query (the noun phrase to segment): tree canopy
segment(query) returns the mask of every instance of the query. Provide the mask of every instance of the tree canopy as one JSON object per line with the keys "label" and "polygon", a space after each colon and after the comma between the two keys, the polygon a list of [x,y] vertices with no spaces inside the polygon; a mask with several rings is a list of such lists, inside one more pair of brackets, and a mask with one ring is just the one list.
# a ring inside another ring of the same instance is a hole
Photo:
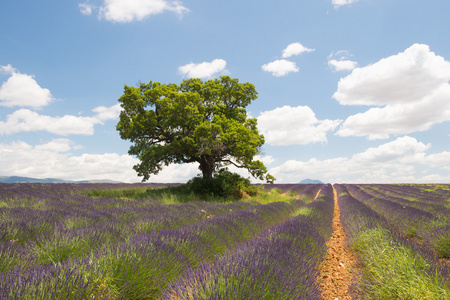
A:
{"label": "tree canopy", "polygon": [[246,107],[258,97],[254,86],[250,83],[239,83],[238,79],[233,79],[228,76],[223,76],[218,79],[212,79],[204,82],[199,79],[192,79],[184,80],[180,85],[174,84],[162,84],[158,82],[141,83],[139,87],[125,86],[124,93],[119,100],[123,109],[120,115],[120,120],[116,127],[122,139],[128,140],[133,143],[129,150],[129,154],[137,156],[141,162],[133,167],[144,181],[148,180],[151,174],[158,174],[164,166],[174,163],[189,163],[198,162],[204,179],[212,178],[214,172],[227,165],[233,165],[240,168],[245,168],[256,178],[270,182],[274,182],[274,177],[268,174],[266,168],[262,162],[254,159],[264,143],[264,136],[258,132],[256,119],[247,117]]}

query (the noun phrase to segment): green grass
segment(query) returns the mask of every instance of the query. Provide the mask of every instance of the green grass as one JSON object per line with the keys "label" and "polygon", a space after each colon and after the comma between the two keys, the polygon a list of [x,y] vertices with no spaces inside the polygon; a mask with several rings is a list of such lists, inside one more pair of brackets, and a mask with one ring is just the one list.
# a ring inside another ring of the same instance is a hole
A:
{"label": "green grass", "polygon": [[313,210],[311,208],[307,207],[302,207],[296,211],[292,216],[304,215],[307,216],[312,214]]}
{"label": "green grass", "polygon": [[66,260],[70,258],[79,257],[86,255],[90,250],[90,245],[86,241],[79,237],[75,237],[69,238],[62,233],[55,230],[54,234],[49,237],[40,238],[30,244],[31,252],[37,255],[37,263],[46,265],[51,263],[54,264]]}
{"label": "green grass", "polygon": [[380,228],[366,230],[361,232],[353,243],[354,249],[359,252],[362,259],[363,273],[364,273],[360,287],[365,299],[443,299],[449,299],[450,295],[450,287],[440,275],[436,274],[424,258],[407,247],[394,242],[390,234],[387,230]]}
{"label": "green grass", "polygon": [[194,201],[198,201],[219,202],[224,203],[236,201],[234,198],[222,198],[204,195],[197,195],[190,191],[183,185],[171,186],[155,188],[156,187],[143,187],[125,188],[115,189],[91,190],[87,191],[87,196],[94,197],[100,197],[124,199],[136,199],[153,198],[152,201],[154,203],[156,198],[158,203],[166,205],[184,203]]}
{"label": "green grass", "polygon": [[134,188],[130,188],[108,189],[91,189],[87,191],[87,195],[91,197],[95,197],[116,198],[129,199],[144,198],[149,197],[148,192],[150,188],[140,187],[136,187]]}
{"label": "green grass", "polygon": [[440,257],[448,259],[450,259],[450,232],[445,232],[438,236],[432,241],[434,248]]}
{"label": "green grass", "polygon": [[448,202],[444,205],[446,208],[450,208],[450,198],[445,201]]}
{"label": "green grass", "polygon": [[[230,197],[221,197],[206,195],[198,195],[190,191],[183,185],[156,188],[151,187],[147,188],[143,187],[126,188],[114,189],[90,190],[86,192],[87,196],[94,197],[99,197],[125,199],[138,199],[153,198],[152,203],[156,198],[160,204],[167,205],[185,203],[193,201],[201,201],[227,203],[237,201],[237,199]],[[250,197],[245,196],[238,200],[252,202],[260,204],[264,204],[281,201],[288,202],[298,197],[298,193],[291,191],[285,194],[278,188],[267,190],[262,188],[258,188],[257,194]]]}

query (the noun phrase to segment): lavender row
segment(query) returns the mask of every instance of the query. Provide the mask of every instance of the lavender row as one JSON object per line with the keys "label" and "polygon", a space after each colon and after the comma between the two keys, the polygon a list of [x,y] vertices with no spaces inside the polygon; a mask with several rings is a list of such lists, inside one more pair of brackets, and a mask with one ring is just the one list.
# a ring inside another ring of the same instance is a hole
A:
{"label": "lavender row", "polygon": [[363,202],[358,200],[349,193],[348,185],[335,184],[334,187],[338,195],[338,202],[340,210],[340,218],[346,233],[347,238],[351,244],[360,232],[365,230],[379,227],[388,228],[388,224],[385,218],[380,215]]}
{"label": "lavender row", "polygon": [[415,202],[424,203],[430,203],[428,204],[436,203],[441,205],[445,201],[450,198],[450,185],[446,184],[410,184],[394,185],[385,184],[379,185],[380,189],[384,190],[389,193],[393,193],[403,198],[407,198]]}
{"label": "lavender row", "polygon": [[450,274],[450,267],[446,265],[441,264],[439,260],[429,249],[418,244],[401,234],[391,222],[371,208],[358,198],[353,197],[349,191],[349,185],[343,185],[335,184],[334,186],[339,196],[338,201],[340,207],[341,217],[341,221],[345,229],[348,241],[352,245],[361,235],[372,231],[381,229],[388,232],[393,244],[404,246],[411,250],[423,259],[427,261],[425,272],[434,276],[433,274],[440,278],[447,278]]}
{"label": "lavender row", "polygon": [[300,214],[285,222],[279,223],[263,231],[254,238],[241,244],[234,249],[226,252],[224,256],[207,263],[203,263],[198,269],[193,269],[180,279],[174,282],[163,292],[161,299],[321,299],[321,294],[316,281],[318,274],[318,265],[323,259],[326,252],[326,240],[331,236],[334,205],[332,187],[328,185],[323,187],[317,201],[312,202],[304,206],[310,213],[306,215]]}
{"label": "lavender row", "polygon": [[433,219],[433,215],[429,213],[413,207],[403,205],[390,200],[389,197],[380,194],[375,197],[365,192],[357,185],[346,185],[349,192],[357,199],[373,209],[379,214],[385,217],[390,224],[392,228],[396,228],[405,235],[412,236],[416,236],[419,229],[429,223]]}
{"label": "lavender row", "polygon": [[[302,194],[306,189],[310,189],[312,186],[316,186],[316,184],[275,184],[276,188],[280,189],[283,193],[294,192],[298,194]],[[263,185],[265,189],[271,189],[275,186],[272,184],[261,184]]]}
{"label": "lavender row", "polygon": [[334,193],[333,188],[331,184],[321,185],[320,189],[316,194],[317,196],[314,201],[310,202],[307,206],[308,209],[311,209],[311,215],[317,224],[315,227],[318,231],[324,238],[326,241],[330,238],[333,232],[332,223],[333,216],[334,212]]}
{"label": "lavender row", "polygon": [[322,184],[309,184],[307,188],[300,193],[299,198],[300,199],[308,202],[314,200],[317,195],[324,185]]}
{"label": "lavender row", "polygon": [[[109,232],[113,234],[115,240],[126,239],[138,233],[164,229],[174,229],[189,225],[220,214],[228,214],[232,212],[247,209],[252,206],[250,203],[242,202],[223,204],[196,202],[174,205],[158,205],[158,199],[134,199],[95,198],[84,196],[80,193],[87,185],[40,185],[20,184],[25,188],[14,191],[16,185],[10,185],[9,190],[2,186],[0,198],[4,205],[0,209],[1,218],[0,225],[0,249],[7,247],[12,244],[23,244],[55,235],[70,235],[74,232],[81,238],[87,237],[96,232]],[[102,237],[109,238],[112,234],[107,234]],[[97,235],[96,240],[103,238]],[[46,192],[47,187],[52,193]]]}
{"label": "lavender row", "polygon": [[94,282],[91,278],[86,278],[77,266],[71,266],[67,265],[63,266],[59,265],[55,266],[39,266],[31,270],[25,272],[18,267],[6,273],[0,273],[0,299],[18,300],[41,299],[76,300],[74,299],[108,299],[101,297],[103,294],[98,282]]}
{"label": "lavender row", "polygon": [[[189,268],[194,268],[205,260],[210,260],[239,243],[254,236],[263,229],[286,219],[297,209],[304,204],[300,201],[294,201],[290,204],[282,203],[274,203],[266,205],[258,205],[239,211],[229,210],[227,214],[217,215],[209,215],[201,221],[182,227],[177,230],[171,229],[145,231],[137,235],[121,236],[124,224],[120,222],[125,215],[125,221],[134,216],[135,211],[123,208],[118,211],[111,208],[106,210],[102,224],[104,226],[91,226],[69,230],[54,231],[52,235],[42,235],[22,247],[15,242],[1,251],[3,261],[6,253],[6,261],[15,255],[16,251],[9,251],[13,247],[19,247],[18,252],[28,253],[28,264],[5,271],[0,287],[1,293],[8,293],[12,297],[25,293],[31,300],[33,292],[45,296],[49,287],[56,283],[47,277],[35,277],[30,281],[25,280],[30,272],[37,272],[44,267],[58,266],[65,270],[71,261],[78,260],[70,269],[74,277],[70,280],[60,278],[59,282],[69,282],[64,288],[70,290],[78,290],[76,277],[83,273],[86,282],[91,282],[86,289],[107,297],[135,299],[152,299],[167,282],[177,277]],[[46,223],[53,224],[51,218],[47,218]],[[68,274],[66,270],[63,274]]]}
{"label": "lavender row", "polygon": [[450,213],[450,208],[445,207],[445,201],[450,198],[450,193],[438,196],[431,192],[423,191],[419,188],[423,185],[390,185],[385,184],[381,185],[357,185],[367,193],[375,197],[385,199],[399,204],[406,207],[411,207],[422,210],[435,216],[448,216]]}
{"label": "lavender row", "polygon": [[[352,185],[347,185],[348,190],[359,200],[372,208],[386,219],[390,226],[391,230],[395,230],[408,237],[413,237],[417,240],[418,238],[420,244],[434,252],[441,257],[446,258],[450,258],[450,220],[448,216],[434,215],[428,212],[409,206],[403,205],[391,197],[380,193],[375,197],[362,190],[360,186]],[[370,189],[370,186],[364,189]]]}

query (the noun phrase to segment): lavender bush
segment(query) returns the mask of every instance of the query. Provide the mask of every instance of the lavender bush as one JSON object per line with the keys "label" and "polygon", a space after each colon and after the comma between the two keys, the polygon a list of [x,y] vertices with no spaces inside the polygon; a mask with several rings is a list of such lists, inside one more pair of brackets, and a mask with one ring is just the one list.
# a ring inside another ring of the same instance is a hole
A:
{"label": "lavender bush", "polygon": [[361,190],[360,186],[348,185],[334,185],[339,195],[338,200],[341,212],[341,220],[347,233],[347,237],[352,247],[360,253],[361,259],[362,272],[359,276],[357,288],[361,295],[365,295],[369,298],[378,298],[382,299],[396,297],[404,299],[411,299],[415,297],[423,299],[445,299],[450,289],[448,285],[449,268],[439,262],[438,258],[425,247],[411,239],[406,237],[398,227],[398,214],[413,221],[421,220],[417,216],[423,217],[423,212],[417,214],[417,209],[410,209],[405,211],[398,212],[398,203],[390,204],[378,194],[378,198]]}
{"label": "lavender bush", "polygon": [[286,221],[272,226],[261,232],[254,238],[239,244],[236,248],[226,251],[224,255],[210,262],[203,262],[199,268],[194,268],[184,276],[171,284],[162,294],[161,299],[321,299],[321,294],[316,281],[318,274],[318,266],[326,252],[325,242],[330,237],[332,230],[331,222],[334,208],[333,192],[331,186],[327,185],[322,188],[319,201],[315,201],[306,205],[310,213],[306,215],[300,214]]}
{"label": "lavender bush", "polygon": [[[241,243],[253,238],[263,230],[287,219],[305,203],[299,200],[271,203],[264,205],[250,202],[212,203],[198,201],[180,204],[166,205],[160,199],[150,198],[141,199],[94,197],[88,196],[88,191],[117,187],[107,185],[75,184],[19,184],[13,185],[0,185],[1,216],[0,231],[0,294],[3,298],[34,299],[46,298],[59,299],[56,295],[64,295],[68,299],[89,299],[93,295],[98,299],[155,299],[166,284],[205,262],[212,260]],[[121,186],[125,191],[135,188],[134,184]],[[147,187],[140,184],[136,188]]]}

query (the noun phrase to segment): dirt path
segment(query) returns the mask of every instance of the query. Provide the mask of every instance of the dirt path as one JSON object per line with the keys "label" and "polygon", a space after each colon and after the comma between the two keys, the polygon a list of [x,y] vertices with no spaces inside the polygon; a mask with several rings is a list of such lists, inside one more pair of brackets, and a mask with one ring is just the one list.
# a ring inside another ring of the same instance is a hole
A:
{"label": "dirt path", "polygon": [[352,275],[351,270],[355,270],[356,266],[356,258],[352,252],[347,247],[346,242],[346,238],[340,218],[340,211],[337,199],[337,193],[333,186],[335,204],[333,222],[333,235],[327,243],[328,251],[324,262],[320,269],[320,275],[318,279],[322,292],[322,297],[326,300],[330,299],[332,300],[351,299],[349,292],[349,287],[351,283]]}
{"label": "dirt path", "polygon": [[321,192],[323,187],[320,189],[319,190],[316,194],[314,200],[315,200],[319,197],[320,193]]}

